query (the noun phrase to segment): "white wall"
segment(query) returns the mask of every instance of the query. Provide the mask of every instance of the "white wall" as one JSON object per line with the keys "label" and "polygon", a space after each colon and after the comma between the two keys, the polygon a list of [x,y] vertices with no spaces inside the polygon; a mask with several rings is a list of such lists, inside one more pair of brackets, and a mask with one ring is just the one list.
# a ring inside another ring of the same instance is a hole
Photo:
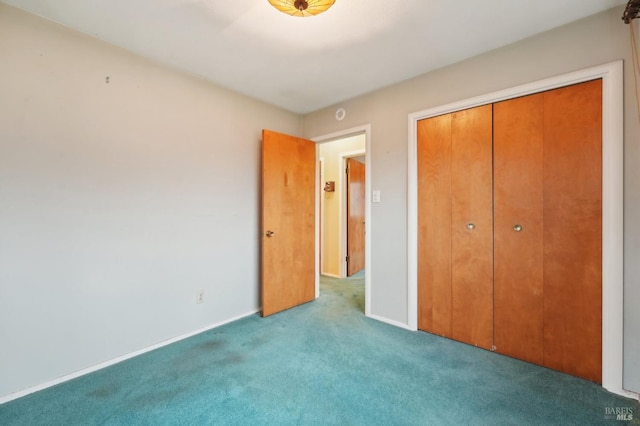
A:
{"label": "white wall", "polygon": [[[640,311],[637,307],[640,291],[640,221],[634,219],[640,217],[640,143],[640,130],[635,102],[628,27],[621,20],[623,6],[494,51],[464,61],[367,95],[306,115],[304,119],[304,136],[311,138],[367,123],[371,124],[371,147],[367,155],[371,156],[372,190],[381,189],[382,201],[372,205],[372,260],[367,272],[372,276],[370,301],[372,315],[407,324],[408,319],[407,300],[407,179],[408,115],[415,112],[553,76],[621,59],[625,59],[625,232],[624,385],[628,390],[640,391]],[[337,107],[344,107],[348,113],[343,121],[336,121],[334,115]]]}
{"label": "white wall", "polygon": [[345,153],[365,152],[366,135],[362,134],[328,142],[318,144],[319,157],[323,159],[324,181],[335,181],[335,192],[322,192],[323,221],[322,226],[322,266],[321,273],[333,276],[343,277],[341,267],[346,255],[343,245],[343,235],[346,231],[342,226],[342,213],[344,209],[345,191],[344,193],[345,174],[344,157]]}
{"label": "white wall", "polygon": [[[179,73],[0,3],[0,398],[169,339],[258,310],[259,157],[261,128],[292,134],[302,133],[300,117]],[[196,291],[205,290],[205,304],[195,305]]]}

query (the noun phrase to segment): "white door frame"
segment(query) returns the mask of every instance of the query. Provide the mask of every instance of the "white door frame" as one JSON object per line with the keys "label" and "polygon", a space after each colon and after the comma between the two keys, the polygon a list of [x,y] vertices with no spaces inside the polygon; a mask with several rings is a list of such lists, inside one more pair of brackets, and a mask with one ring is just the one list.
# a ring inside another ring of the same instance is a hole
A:
{"label": "white door frame", "polygon": [[[367,270],[365,273],[365,315],[370,316],[371,299],[370,295],[372,279],[369,266],[371,261],[371,201],[370,197],[371,189],[371,162],[370,158],[371,134],[371,125],[367,124],[324,135],[314,137],[309,139],[319,144],[361,134],[365,134],[365,215],[366,219],[365,226],[365,263]],[[316,254],[319,250],[320,233],[319,218],[316,213]],[[319,268],[320,264],[316,264],[316,297],[319,297]],[[317,196],[316,201],[316,211],[318,211],[320,201]],[[341,272],[344,267],[343,262],[341,262]],[[317,189],[322,182],[317,182]],[[316,255],[316,261],[318,263],[318,256]]]}
{"label": "white door frame", "polygon": [[419,120],[460,110],[535,93],[599,78],[603,80],[603,130],[602,141],[603,147],[602,216],[602,275],[602,384],[605,389],[624,396],[638,397],[623,389],[623,202],[623,139],[624,135],[623,120],[624,116],[623,95],[623,61],[617,61],[566,74],[424,110],[409,115],[408,170],[408,327],[417,331],[418,289],[417,269],[418,265],[417,158],[417,125]]}

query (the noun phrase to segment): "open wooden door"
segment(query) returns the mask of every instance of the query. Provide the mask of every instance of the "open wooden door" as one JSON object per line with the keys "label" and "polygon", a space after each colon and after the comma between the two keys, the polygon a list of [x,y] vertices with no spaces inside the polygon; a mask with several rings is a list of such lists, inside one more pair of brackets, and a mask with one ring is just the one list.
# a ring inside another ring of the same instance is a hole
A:
{"label": "open wooden door", "polygon": [[262,316],[267,316],[313,300],[315,296],[315,169],[316,149],[315,142],[266,130],[262,132],[262,165],[261,286]]}
{"label": "open wooden door", "polygon": [[347,276],[350,276],[362,270],[365,266],[365,165],[353,159],[347,159],[347,250]]}

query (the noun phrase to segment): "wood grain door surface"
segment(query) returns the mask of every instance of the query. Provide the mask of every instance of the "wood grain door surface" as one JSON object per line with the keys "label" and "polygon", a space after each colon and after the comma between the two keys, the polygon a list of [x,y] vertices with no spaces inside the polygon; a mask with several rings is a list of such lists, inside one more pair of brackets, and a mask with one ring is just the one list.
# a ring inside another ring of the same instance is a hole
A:
{"label": "wood grain door surface", "polygon": [[[601,383],[602,361],[602,82],[596,80],[468,110],[423,120],[418,123],[418,257],[419,302],[418,323],[420,329],[486,348],[493,346],[498,352]],[[488,154],[483,135],[489,133],[483,117],[489,112],[493,135]],[[466,321],[485,322],[491,320],[491,334],[483,324],[470,326]],[[483,233],[487,227],[491,229],[488,237]]]}
{"label": "wood grain door surface", "polygon": [[347,276],[351,276],[365,268],[365,164],[349,158],[347,161],[347,252],[348,259],[347,266]]}
{"label": "wood grain door surface", "polygon": [[452,303],[451,284],[451,216],[451,113],[419,121],[417,125],[418,143],[417,149],[418,163],[418,260],[418,329],[451,338],[451,307]]}
{"label": "wood grain door surface", "polygon": [[494,343],[497,352],[541,365],[543,361],[543,110],[544,94],[536,94],[494,104],[494,195],[495,203],[494,218],[495,222],[494,243]]}
{"label": "wood grain door surface", "polygon": [[452,114],[451,147],[451,196],[452,212],[451,226],[452,240],[451,244],[452,266],[451,290],[452,294],[452,337],[457,340],[487,349],[491,349],[493,342],[493,205],[492,182],[493,178],[492,161],[492,105],[485,105]]}
{"label": "wood grain door surface", "polygon": [[314,142],[307,140],[266,130],[262,132],[262,189],[261,284],[262,315],[267,316],[313,300],[315,296],[315,172],[316,147]]}
{"label": "wood grain door surface", "polygon": [[492,170],[491,166],[492,140],[491,106],[488,105],[420,121],[418,129],[419,140],[418,144],[419,214],[419,328],[487,349],[491,348],[493,336],[492,283]]}
{"label": "wood grain door surface", "polygon": [[601,383],[602,357],[602,81],[596,80],[546,92],[544,100],[544,301],[544,366]]}

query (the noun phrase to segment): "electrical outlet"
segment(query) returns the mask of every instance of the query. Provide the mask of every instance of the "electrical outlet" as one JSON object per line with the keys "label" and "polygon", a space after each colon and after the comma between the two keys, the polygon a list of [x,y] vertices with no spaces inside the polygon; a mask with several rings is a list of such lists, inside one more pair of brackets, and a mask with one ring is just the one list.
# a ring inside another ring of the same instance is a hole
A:
{"label": "electrical outlet", "polygon": [[196,303],[199,304],[204,303],[205,291],[203,290],[199,290],[196,295]]}

